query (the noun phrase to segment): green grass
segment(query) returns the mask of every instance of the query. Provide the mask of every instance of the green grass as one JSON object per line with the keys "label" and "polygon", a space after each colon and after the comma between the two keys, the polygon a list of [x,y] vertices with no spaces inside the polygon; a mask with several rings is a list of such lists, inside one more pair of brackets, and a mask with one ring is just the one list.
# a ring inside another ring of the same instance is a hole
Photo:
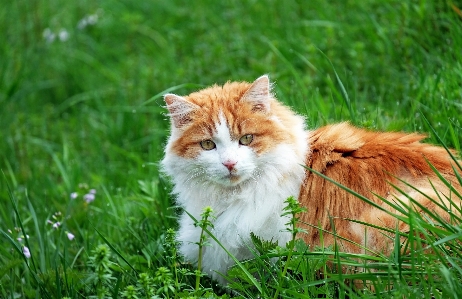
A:
{"label": "green grass", "polygon": [[[250,81],[267,72],[274,81],[278,98],[306,116],[310,128],[347,119],[356,125],[381,130],[421,131],[429,134],[429,142],[445,144],[460,151],[462,138],[462,19],[460,3],[448,1],[320,1],[249,1],[160,1],[107,0],[95,1],[17,0],[3,2],[0,6],[0,142],[0,241],[0,298],[85,298],[106,291],[114,297],[129,297],[129,284],[140,289],[147,285],[160,289],[171,284],[183,290],[176,295],[185,298],[194,287],[194,269],[182,270],[171,243],[166,241],[168,228],[175,228],[177,211],[172,205],[168,181],[159,174],[158,163],[162,156],[168,127],[161,95],[164,91],[186,94],[203,86],[234,80]],[[429,296],[451,298],[461,297],[461,248],[454,239],[460,239],[460,225],[450,224],[443,229],[431,228],[411,213],[409,217],[418,231],[429,231],[427,237],[438,249],[435,254],[375,258],[380,271],[358,275],[362,279],[375,281],[377,294],[352,292],[341,273],[323,278],[314,269],[326,267],[326,259],[331,258],[357,264],[359,259],[334,251],[333,255],[308,252],[305,257],[293,256],[287,272],[298,285],[281,283],[281,277],[271,277],[275,271],[263,256],[250,263],[251,270],[264,275],[259,288],[246,286],[253,283],[239,272],[246,297],[273,297],[276,291],[284,298],[363,296],[377,298]],[[58,36],[51,42],[44,37],[45,32],[59,33],[62,29],[68,32],[68,39],[61,42]],[[223,293],[203,277],[200,283],[211,293]],[[82,198],[91,189],[96,189],[96,200],[87,204]],[[79,30],[80,20],[96,20],[97,21]],[[273,247],[272,255],[282,256],[288,252]],[[31,259],[24,258],[22,246],[30,248]],[[55,230],[48,221],[62,224]],[[76,236],[72,241],[67,238],[68,231]],[[70,199],[71,192],[78,192],[78,198]],[[140,278],[139,273],[148,273],[150,278]],[[303,252],[303,244],[297,244],[299,252]]]}

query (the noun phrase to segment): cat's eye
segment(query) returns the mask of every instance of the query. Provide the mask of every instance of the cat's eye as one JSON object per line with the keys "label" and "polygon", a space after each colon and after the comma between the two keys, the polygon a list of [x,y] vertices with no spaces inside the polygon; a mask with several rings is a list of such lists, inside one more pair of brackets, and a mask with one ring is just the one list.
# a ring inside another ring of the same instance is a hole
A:
{"label": "cat's eye", "polygon": [[248,145],[252,142],[253,138],[253,135],[251,134],[247,134],[243,136],[239,139],[239,143],[242,145]]}
{"label": "cat's eye", "polygon": [[211,150],[215,148],[216,147],[215,143],[211,140],[204,140],[200,142],[201,147],[205,150]]}

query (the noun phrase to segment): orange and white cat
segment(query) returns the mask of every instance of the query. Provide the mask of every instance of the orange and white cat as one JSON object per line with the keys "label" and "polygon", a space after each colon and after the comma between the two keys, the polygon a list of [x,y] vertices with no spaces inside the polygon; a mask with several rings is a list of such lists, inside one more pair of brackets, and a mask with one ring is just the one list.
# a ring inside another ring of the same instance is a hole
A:
{"label": "orange and white cat", "polygon": [[[393,183],[430,210],[438,210],[435,204],[420,193],[400,182],[399,178],[422,190],[425,194],[436,197],[432,184],[438,191],[449,197],[451,192],[436,176],[428,164],[427,160],[437,168],[446,179],[457,186],[457,181],[452,170],[451,159],[443,148],[420,143],[424,136],[416,134],[371,132],[343,123],[323,127],[313,131],[306,131],[304,119],[276,100],[272,93],[268,76],[262,76],[252,83],[242,82],[229,82],[220,87],[216,85],[185,96],[166,94],[164,98],[170,113],[171,131],[165,150],[165,156],[161,163],[165,173],[172,178],[177,203],[198,220],[205,206],[212,207],[215,217],[213,235],[238,259],[250,258],[250,231],[267,240],[272,239],[284,245],[291,237],[285,230],[288,219],[281,216],[285,200],[290,196],[295,196],[308,211],[300,216],[303,222],[326,231],[332,231],[330,216],[334,217],[337,234],[374,250],[387,251],[394,244],[380,232],[368,229],[366,237],[364,227],[346,218],[396,229],[396,219],[355,197],[302,166],[306,165],[382,205],[380,197],[392,200],[396,197],[408,203],[408,198],[395,190],[389,182]],[[181,243],[180,252],[191,262],[197,262],[200,229],[187,214],[183,213],[179,221],[178,239]],[[224,281],[217,272],[225,274],[233,262],[222,248],[209,239],[211,244],[204,249],[203,270],[219,281]],[[309,245],[320,245],[319,229],[311,229],[307,225],[308,233],[301,236]],[[342,242],[345,251],[360,252],[362,248],[349,242]],[[324,245],[332,245],[334,240],[331,234],[325,233],[323,237]]]}

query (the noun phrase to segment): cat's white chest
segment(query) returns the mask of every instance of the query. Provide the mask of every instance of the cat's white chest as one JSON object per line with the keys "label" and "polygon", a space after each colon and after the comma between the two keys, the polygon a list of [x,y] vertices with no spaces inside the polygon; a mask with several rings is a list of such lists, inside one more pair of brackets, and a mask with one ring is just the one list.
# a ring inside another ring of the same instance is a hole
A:
{"label": "cat's white chest", "polygon": [[[250,180],[240,188],[218,188],[213,184],[202,184],[202,188],[183,188],[183,192],[178,192],[178,200],[189,213],[199,220],[200,215],[206,206],[210,206],[213,210],[216,218],[213,222],[214,227],[211,231],[224,247],[239,260],[253,258],[248,247],[252,246],[250,236],[251,232],[264,239],[278,241],[280,246],[284,246],[290,238],[290,234],[286,232],[286,224],[289,219],[281,216],[283,212],[284,202],[289,196],[298,196],[304,175],[303,167],[295,163],[290,171],[285,172],[284,175],[271,172],[263,172],[257,181]],[[198,255],[198,245],[201,229],[195,226],[191,218],[184,213],[180,220],[180,228],[178,234],[178,240],[182,242],[180,252],[189,260],[193,262],[197,261]],[[216,279],[222,281],[221,277],[215,271],[225,274],[227,270],[234,262],[222,248],[209,238],[210,246],[206,247],[203,257],[203,270]]]}
{"label": "cat's white chest", "polygon": [[[211,204],[215,217],[213,223],[214,227],[209,229],[213,234],[227,250],[239,260],[246,259],[253,257],[249,249],[252,245],[249,232],[268,240],[279,241],[280,246],[284,246],[291,236],[285,231],[285,224],[289,219],[281,217],[283,205],[283,201],[280,192],[272,192],[266,191],[248,190],[247,194],[228,194],[226,201],[229,205],[221,204]],[[222,248],[210,238],[207,239],[210,246],[206,246],[203,255],[203,270],[219,281],[224,282],[217,272],[226,274],[228,268],[235,263]],[[193,262],[197,261],[198,255],[198,245],[201,229],[197,227],[188,215],[183,214],[180,220],[180,228],[178,234],[178,240],[182,242],[180,252],[189,260]],[[206,203],[196,202],[194,207],[196,208]],[[191,201],[188,205],[193,209]],[[195,209],[197,214],[200,209]]]}

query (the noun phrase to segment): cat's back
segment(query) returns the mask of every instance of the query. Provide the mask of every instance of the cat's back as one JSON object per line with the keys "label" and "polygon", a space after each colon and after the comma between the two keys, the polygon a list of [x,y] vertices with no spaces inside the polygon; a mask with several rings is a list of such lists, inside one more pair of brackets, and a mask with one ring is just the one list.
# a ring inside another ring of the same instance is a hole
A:
{"label": "cat's back", "polygon": [[451,159],[447,152],[444,148],[420,142],[427,136],[421,134],[397,132],[382,132],[370,131],[352,126],[348,122],[325,126],[311,132],[308,141],[311,151],[306,164],[319,172],[333,172],[353,171],[352,176],[365,171],[370,172],[371,168],[379,168],[392,174],[398,175],[402,172],[409,171],[412,176],[427,175],[433,175],[434,173],[429,164],[430,163],[444,173],[452,173]]}
{"label": "cat's back", "polygon": [[[380,234],[369,228],[370,233],[365,238],[365,230],[357,223],[349,219],[378,226],[384,226],[392,230],[396,229],[396,219],[383,211],[392,209],[386,202],[397,202],[409,206],[413,206],[408,198],[412,198],[428,211],[435,211],[448,221],[447,216],[441,209],[440,205],[450,206],[451,190],[438,176],[431,166],[435,167],[444,179],[460,192],[461,188],[452,168],[454,161],[444,148],[420,142],[426,137],[422,134],[395,132],[374,132],[354,127],[346,122],[322,127],[309,133],[310,152],[307,157],[306,166],[328,177],[367,198],[381,208],[379,209],[312,172],[308,170],[298,199],[309,210],[301,216],[302,223],[308,223],[309,233],[303,237],[310,244],[319,244],[321,239],[320,231],[332,231],[332,224],[335,224],[337,234],[358,244],[365,244],[371,248],[387,250],[390,246]],[[343,245],[348,251],[359,252],[360,248],[345,241]],[[331,234],[324,234],[324,243],[332,246],[334,239]],[[406,230],[405,223],[400,223],[399,230]],[[452,195],[455,204],[460,205],[460,201]],[[310,225],[321,229],[309,229]]]}
{"label": "cat's back", "polygon": [[[380,204],[380,197],[389,197],[396,191],[390,183],[403,186],[401,179],[414,186],[427,188],[430,180],[437,186],[442,186],[441,182],[436,176],[429,163],[436,167],[443,176],[456,185],[456,179],[453,173],[450,157],[444,148],[420,142],[426,136],[421,134],[396,132],[374,132],[354,127],[348,123],[341,123],[326,126],[310,132],[308,140],[310,151],[306,163],[308,167],[322,174],[364,196]],[[309,209],[303,219],[310,224],[320,222],[323,226],[328,227],[328,215],[349,218],[357,218],[359,211],[372,208],[353,195],[332,184],[317,174],[307,171],[306,177],[300,193],[299,200]]]}

